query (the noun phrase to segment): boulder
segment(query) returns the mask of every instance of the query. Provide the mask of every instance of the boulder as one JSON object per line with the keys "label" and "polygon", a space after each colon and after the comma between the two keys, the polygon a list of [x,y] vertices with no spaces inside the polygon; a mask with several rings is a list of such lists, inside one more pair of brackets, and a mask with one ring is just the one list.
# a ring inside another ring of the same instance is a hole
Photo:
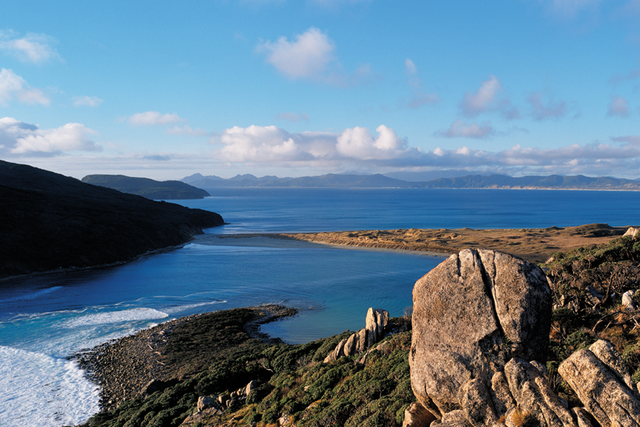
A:
{"label": "boulder", "polygon": [[633,296],[635,292],[631,290],[629,290],[622,294],[622,305],[624,310],[634,310],[636,309],[635,305],[633,301]]}
{"label": "boulder", "polygon": [[500,372],[511,357],[521,357],[530,360],[545,360],[550,326],[551,294],[546,277],[539,267],[513,256],[489,250],[465,250],[450,257],[415,283],[413,294],[413,330],[410,363],[412,388],[419,402],[439,419],[445,414],[462,408],[459,392],[464,384],[478,378],[488,389],[495,373]]}
{"label": "boulder", "polygon": [[631,236],[634,240],[637,236],[638,238],[638,234],[640,231],[640,229],[632,227],[630,227],[625,233],[623,236]]}
{"label": "boulder", "polygon": [[588,349],[582,349],[577,351],[559,365],[558,372],[574,391],[587,410],[601,426],[636,426],[640,424],[640,401],[633,389],[625,383],[624,369],[621,376],[617,362],[604,362],[600,357],[606,360],[619,358],[619,354],[610,354],[614,349],[605,343],[599,341],[595,343]]}
{"label": "boulder", "polygon": [[215,398],[208,396],[200,396],[199,398],[198,396],[197,407],[197,411],[200,412],[206,409],[213,407],[218,408],[218,403]]}
{"label": "boulder", "polygon": [[404,411],[404,419],[402,427],[429,427],[432,422],[436,420],[433,414],[426,409],[418,402],[414,402]]}

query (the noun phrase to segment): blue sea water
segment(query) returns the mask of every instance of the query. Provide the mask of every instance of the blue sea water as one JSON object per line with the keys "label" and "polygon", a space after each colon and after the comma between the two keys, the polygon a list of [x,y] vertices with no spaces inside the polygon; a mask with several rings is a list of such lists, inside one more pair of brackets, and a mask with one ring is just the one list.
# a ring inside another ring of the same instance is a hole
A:
{"label": "blue sea water", "polygon": [[[214,246],[190,243],[178,249],[149,256],[119,267],[50,274],[0,282],[0,418],[4,425],[57,426],[82,422],[98,409],[98,389],[84,378],[81,371],[66,357],[78,351],[173,318],[207,311],[267,303],[280,303],[300,309],[299,316],[265,326],[263,330],[291,342],[302,342],[363,327],[367,307],[387,308],[393,316],[403,315],[404,308],[411,305],[412,284],[444,258],[393,252],[338,249],[319,245],[299,247],[260,247]],[[228,224],[205,231],[210,234],[227,234],[409,228],[521,228],[560,227],[599,222],[617,226],[640,224],[640,192],[381,189],[210,189],[212,197],[178,203],[221,213]]]}

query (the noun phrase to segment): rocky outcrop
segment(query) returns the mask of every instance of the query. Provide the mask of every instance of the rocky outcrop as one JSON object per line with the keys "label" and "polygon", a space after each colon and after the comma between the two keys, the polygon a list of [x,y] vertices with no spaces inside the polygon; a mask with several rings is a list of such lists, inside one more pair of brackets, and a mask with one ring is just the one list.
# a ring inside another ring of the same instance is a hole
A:
{"label": "rocky outcrop", "polygon": [[389,314],[387,310],[369,308],[367,312],[365,327],[357,332],[353,333],[349,337],[342,340],[336,347],[324,360],[325,364],[334,361],[344,356],[350,356],[364,352],[371,348],[377,342],[384,338],[385,332],[389,319]]}
{"label": "rocky outcrop", "polygon": [[587,411],[594,417],[601,426],[635,426],[640,425],[640,400],[624,363],[615,349],[607,342],[599,340],[587,349],[578,350],[561,364],[558,371],[563,378],[575,392]]}
{"label": "rocky outcrop", "polygon": [[[489,250],[466,250],[450,257],[416,283],[413,294],[413,334],[410,358],[412,388],[419,402],[439,419],[445,414],[463,408],[463,404],[475,394],[485,396],[490,394],[492,379],[514,357],[530,360],[545,360],[550,325],[551,295],[545,275],[539,267],[513,256]],[[500,414],[473,415],[488,421],[500,417]],[[476,382],[467,387],[466,382],[479,380],[484,389]],[[494,390],[492,394],[500,394],[505,390]],[[468,395],[460,394],[467,389]]]}
{"label": "rocky outcrop", "polygon": [[550,295],[545,276],[537,267],[511,256],[491,251],[469,250],[452,256],[418,281],[414,289],[413,336],[410,357],[412,387],[419,403],[437,419],[429,424],[433,427],[538,426],[547,427],[640,426],[640,396],[626,364],[614,347],[606,341],[599,340],[586,349],[578,350],[559,366],[558,372],[585,406],[569,408],[568,403],[554,392],[548,380],[548,373],[544,364],[549,328]]}
{"label": "rocky outcrop", "polygon": [[634,239],[638,237],[638,233],[640,232],[640,229],[634,227],[630,227],[625,233],[623,236],[630,236]]}

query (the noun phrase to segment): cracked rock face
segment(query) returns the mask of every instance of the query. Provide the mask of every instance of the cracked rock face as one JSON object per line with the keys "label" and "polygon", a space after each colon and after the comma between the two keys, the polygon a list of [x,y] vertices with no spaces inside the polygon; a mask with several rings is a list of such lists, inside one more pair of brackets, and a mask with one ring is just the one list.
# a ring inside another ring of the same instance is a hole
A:
{"label": "cracked rock face", "polygon": [[545,275],[536,265],[506,254],[489,250],[465,250],[450,257],[415,283],[413,294],[413,327],[412,350],[409,358],[413,391],[421,404],[439,418],[444,414],[462,408],[459,395],[462,386],[470,380],[479,379],[485,384],[490,384],[495,373],[503,371],[506,363],[514,356],[528,360],[545,360],[550,326],[551,294]]}

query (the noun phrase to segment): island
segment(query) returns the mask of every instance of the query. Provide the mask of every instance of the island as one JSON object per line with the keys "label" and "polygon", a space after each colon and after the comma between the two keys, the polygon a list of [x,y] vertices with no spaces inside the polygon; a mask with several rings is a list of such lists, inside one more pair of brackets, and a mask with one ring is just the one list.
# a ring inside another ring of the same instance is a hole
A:
{"label": "island", "polygon": [[147,178],[130,177],[122,175],[100,175],[96,174],[83,177],[82,182],[114,189],[124,193],[133,194],[156,200],[172,200],[201,199],[211,195],[206,191],[201,189],[180,181],[158,181]]}

